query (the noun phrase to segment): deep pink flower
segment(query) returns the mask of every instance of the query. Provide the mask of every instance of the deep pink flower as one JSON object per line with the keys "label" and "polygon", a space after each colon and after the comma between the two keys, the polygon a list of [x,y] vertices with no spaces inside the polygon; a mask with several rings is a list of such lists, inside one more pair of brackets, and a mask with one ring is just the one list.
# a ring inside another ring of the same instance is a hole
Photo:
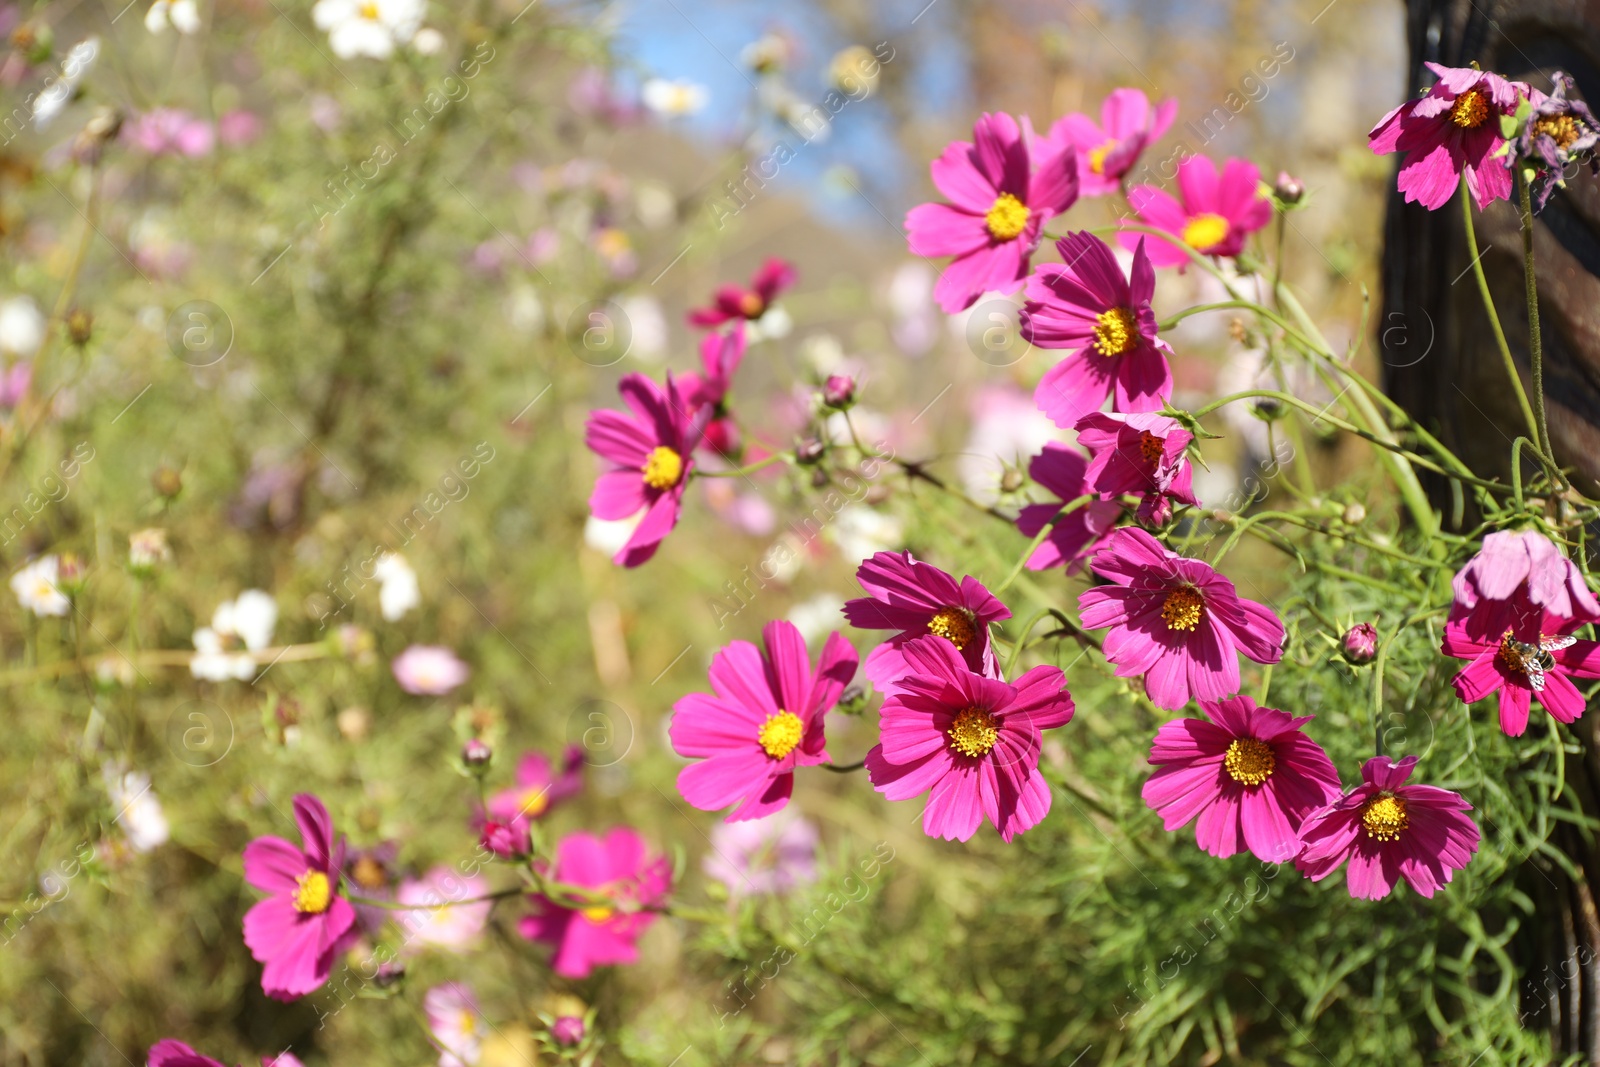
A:
{"label": "deep pink flower", "polygon": [[1470,192],[1481,209],[1494,200],[1510,198],[1511,176],[1506,160],[1493,158],[1505,140],[1501,135],[1500,116],[1515,112],[1528,87],[1487,71],[1447,67],[1431,62],[1425,64],[1439,79],[1422,97],[1408,101],[1386,114],[1369,133],[1369,147],[1375,154],[1406,153],[1398,174],[1398,188],[1407,202],[1419,202],[1431,211],[1445,205],[1457,187],[1464,172]]}
{"label": "deep pink flower", "polygon": [[680,393],[693,408],[708,407],[718,414],[722,414],[733,376],[744,356],[747,347],[744,320],[737,320],[732,328],[724,333],[710,332],[701,339],[700,352],[703,371],[699,373],[690,372],[679,376],[677,380]]}
{"label": "deep pink flower", "polygon": [[1071,428],[1086,415],[1099,409],[1109,395],[1117,411],[1144,411],[1163,408],[1173,386],[1167,358],[1171,348],[1157,338],[1157,322],[1150,304],[1156,280],[1142,237],[1135,245],[1130,276],[1125,276],[1109,246],[1088,232],[1075,232],[1056,243],[1063,264],[1042,264],[1027,283],[1027,300],[1020,315],[1023,338],[1045,349],[1074,349],[1074,354],[1056,364],[1042,377],[1035,394],[1036,403],[1060,428]]}
{"label": "deep pink flower", "polygon": [[526,822],[519,825],[492,818],[484,818],[480,824],[479,844],[486,850],[501,858],[507,859],[525,855],[531,850],[531,836]]}
{"label": "deep pink flower", "polygon": [[338,893],[345,852],[343,837],[335,837],[328,810],[315,796],[299,794],[293,800],[294,815],[304,843],[300,848],[277,836],[262,836],[251,841],[243,851],[244,875],[249,884],[272,895],[252,906],[243,919],[244,942],[263,967],[262,988],[267,995],[286,1002],[314,991],[327,981],[334,959],[357,939],[355,909]]}
{"label": "deep pink flower", "polygon": [[555,1018],[552,1023],[550,1029],[551,1036],[557,1044],[570,1047],[579,1044],[583,1039],[587,1031],[582,1017],[567,1015]]}
{"label": "deep pink flower", "polygon": [[392,661],[391,670],[401,688],[408,693],[415,695],[443,695],[462,685],[470,675],[470,668],[448,648],[442,646],[410,645]]}
{"label": "deep pink flower", "polygon": [[1458,793],[1431,786],[1405,784],[1418,758],[1409,756],[1398,762],[1382,755],[1366,761],[1362,769],[1363,785],[1307,817],[1300,830],[1304,847],[1295,865],[1315,882],[1327,877],[1348,859],[1347,886],[1353,898],[1373,900],[1385,898],[1402,876],[1420,896],[1429,897],[1452,880],[1454,872],[1464,868],[1479,847],[1479,830],[1466,813],[1472,806]]}
{"label": "deep pink flower", "polygon": [[1154,413],[1117,414],[1096,412],[1077,422],[1078,443],[1092,452],[1085,479],[1090,488],[1110,498],[1130,493],[1141,497],[1138,519],[1153,523],[1164,505],[1170,515],[1169,497],[1192,506],[1199,504],[1192,491],[1192,469],[1187,457],[1187,448],[1194,436],[1176,420]]}
{"label": "deep pink flower", "polygon": [[890,695],[897,680],[908,670],[900,650],[908,641],[930,634],[941,636],[961,653],[971,671],[996,677],[999,673],[989,634],[989,624],[1012,617],[1010,611],[976,579],[966,575],[958,584],[950,574],[930,564],[915,559],[909,552],[879,551],[861,563],[855,578],[869,596],[848,601],[843,610],[850,625],[863,629],[887,629],[899,631],[868,654],[864,672],[878,690]]}
{"label": "deep pink flower", "polygon": [[692,692],[676,702],[669,732],[674,750],[681,756],[705,759],[680,770],[678,786],[685,799],[701,810],[714,811],[737,805],[727,818],[730,822],[764,817],[784,807],[792,793],[794,768],[826,763],[824,717],[857,671],[857,654],[840,632],[830,633],[813,676],[804,638],[791,622],[775,619],[763,628],[764,653],[748,641],[734,641],[713,656],[709,678],[716,696]]}
{"label": "deep pink flower", "polygon": [[1178,110],[1178,99],[1170,98],[1153,108],[1144,92],[1130,88],[1119,88],[1112,91],[1102,103],[1100,124],[1083,113],[1071,113],[1054,122],[1047,136],[1048,143],[1058,150],[1069,146],[1075,149],[1080,196],[1096,196],[1116,192],[1123,176],[1132,169],[1144,149],[1162,136],[1171,125]]}
{"label": "deep pink flower", "polygon": [[687,317],[689,324],[699,327],[714,327],[730,321],[759,319],[767,311],[778,294],[795,283],[796,269],[783,259],[772,257],[767,260],[752,278],[750,287],[746,289],[735,285],[725,285],[716,290],[712,306],[690,310]]}
{"label": "deep pink flower", "polygon": [[629,539],[613,560],[630,568],[648,561],[679,520],[682,498],[694,465],[691,454],[699,435],[691,419],[690,412],[670,374],[664,389],[643,375],[632,372],[622,377],[618,390],[633,414],[608,409],[591,412],[586,429],[586,444],[610,467],[599,477],[588,504],[598,519],[622,520],[648,509]]}
{"label": "deep pink flower", "polygon": [[586,978],[597,965],[632,963],[637,959],[636,941],[656,916],[649,909],[663,901],[670,887],[670,862],[664,857],[649,858],[643,838],[631,829],[617,828],[603,839],[584,832],[570,834],[559,843],[552,878],[558,882],[585,888],[611,902],[573,910],[543,896],[533,898],[537,912],[520,920],[519,930],[526,939],[546,942],[554,947],[553,970],[563,978]]}
{"label": "deep pink flower", "polygon": [[546,815],[558,804],[582,792],[583,779],[584,749],[579,745],[568,745],[563,754],[559,775],[547,756],[543,752],[532,751],[524,753],[518,763],[515,775],[515,786],[495,793],[489,800],[486,810],[495,819],[506,824],[523,826]]}
{"label": "deep pink flower", "polygon": [[202,1055],[185,1043],[170,1038],[159,1041],[148,1050],[147,1067],[227,1067],[221,1061]]}
{"label": "deep pink flower", "polygon": [[1117,677],[1144,676],[1146,693],[1155,704],[1167,710],[1178,710],[1192,698],[1212,702],[1235,695],[1240,686],[1237,652],[1259,663],[1275,663],[1280,659],[1286,631],[1271,608],[1238,596],[1233,583],[1204,562],[1174,554],[1141,528],[1125,527],[1113,532],[1091,562],[1091,570],[1115,584],[1087,589],[1079,598],[1080,622],[1085,629],[1111,628],[1104,640],[1104,655],[1116,668]]}
{"label": "deep pink flower", "polygon": [[[1094,500],[1082,506],[1056,523],[1048,536],[1031,554],[1026,565],[1031,571],[1065,565],[1068,573],[1079,573],[1085,560],[1114,525],[1121,512],[1121,505],[1112,501]],[[1022,508],[1016,521],[1020,534],[1032,538],[1059,513],[1062,505],[1092,492],[1085,476],[1090,463],[1080,451],[1065,445],[1050,442],[1029,464],[1029,477],[1059,498],[1056,502],[1031,504]]]}
{"label": "deep pink flower", "polygon": [[1298,828],[1309,813],[1340,797],[1342,789],[1337,772],[1322,748],[1302,731],[1313,716],[1295,717],[1276,709],[1259,707],[1246,695],[1219,702],[1201,702],[1207,719],[1187,718],[1163,723],[1153,741],[1149,762],[1159,768],[1146,783],[1141,794],[1148,806],[1162,816],[1165,829],[1172,832],[1197,819],[1196,842],[1203,852],[1224,859],[1246,849],[1266,863],[1286,863],[1300,851]]}
{"label": "deep pink flower", "polygon": [[955,141],[930,165],[934,184],[951,203],[926,203],[912,208],[905,219],[911,253],[928,258],[954,256],[936,283],[933,296],[947,313],[954,313],[971,306],[984,291],[1014,292],[1026,277],[1044,222],[1068,209],[1079,195],[1074,152],[1051,147],[1035,169],[1028,142],[1033,138],[1009,114],[983,114],[975,125],[973,142]]}
{"label": "deep pink flower", "polygon": [[1485,537],[1481,548],[1453,578],[1454,601],[1449,621],[1463,622],[1471,638],[1496,640],[1516,621],[1511,614],[1523,600],[1558,616],[1583,622],[1600,622],[1600,607],[1580,571],[1548,537],[1532,529],[1491,532]]}
{"label": "deep pink flower", "polygon": [[[1245,159],[1229,158],[1219,176],[1214,162],[1206,156],[1189,156],[1179,164],[1177,178],[1182,203],[1161,189],[1151,186],[1137,186],[1128,192],[1129,201],[1144,224],[1174,234],[1184,244],[1200,253],[1215,256],[1237,256],[1249,235],[1267,225],[1272,216],[1272,203],[1261,194],[1259,168]],[[1150,259],[1157,266],[1185,266],[1191,259],[1180,244],[1156,237],[1149,248]],[[1133,248],[1142,233],[1122,232],[1118,238],[1125,248]]]}
{"label": "deep pink flower", "polygon": [[986,817],[1006,842],[1040,822],[1051,808],[1051,792],[1038,766],[1043,731],[1068,723],[1075,709],[1061,670],[1048,664],[1032,668],[1013,684],[973,673],[949,642],[929,635],[906,643],[903,652],[910,671],[880,709],[880,743],[868,752],[865,763],[873,786],[892,801],[929,793],[922,826],[929,836],[968,841]]}
{"label": "deep pink flower", "polygon": [[1586,699],[1569,678],[1600,678],[1600,643],[1570,637],[1571,632],[1584,624],[1583,620],[1566,618],[1535,606],[1519,596],[1505,616],[1507,624],[1501,633],[1475,637],[1465,621],[1452,621],[1446,626],[1441,651],[1448,656],[1472,661],[1451,681],[1460,699],[1468,705],[1498,692],[1500,727],[1509,736],[1521,736],[1526,728],[1533,698],[1562,723],[1572,723],[1585,712]]}

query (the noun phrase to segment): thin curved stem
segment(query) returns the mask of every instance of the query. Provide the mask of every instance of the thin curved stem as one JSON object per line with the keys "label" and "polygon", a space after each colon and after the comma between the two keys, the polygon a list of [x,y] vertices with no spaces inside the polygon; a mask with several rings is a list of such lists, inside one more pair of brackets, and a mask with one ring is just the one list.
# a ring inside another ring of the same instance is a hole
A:
{"label": "thin curved stem", "polygon": [[1008,588],[1017,578],[1033,554],[1050,534],[1056,524],[1069,514],[1086,506],[1095,499],[1095,494],[1085,494],[1063,505],[1059,512],[1042,526],[1006,577],[991,592],[997,596]]}
{"label": "thin curved stem", "polygon": [[[1544,398],[1542,367],[1542,338],[1535,266],[1533,216],[1529,184],[1518,166],[1513,168],[1519,195],[1524,265],[1525,289],[1529,327],[1529,347],[1532,383],[1532,405],[1537,439],[1545,455],[1554,458],[1554,452],[1549,434]],[[1557,473],[1558,485],[1564,481]]]}
{"label": "thin curved stem", "polygon": [[1517,369],[1498,315],[1482,266],[1475,231],[1470,194],[1464,176],[1457,194],[1462,204],[1464,230],[1472,260],[1471,267],[1513,390],[1528,426],[1530,439],[1540,440],[1538,423]]}

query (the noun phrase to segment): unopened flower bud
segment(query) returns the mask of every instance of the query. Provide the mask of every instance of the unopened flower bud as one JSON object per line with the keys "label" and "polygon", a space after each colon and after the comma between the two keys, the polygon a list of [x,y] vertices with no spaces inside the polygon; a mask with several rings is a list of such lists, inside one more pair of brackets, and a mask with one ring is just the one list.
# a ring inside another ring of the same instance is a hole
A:
{"label": "unopened flower bud", "polygon": [[182,491],[183,485],[181,474],[177,470],[162,464],[151,476],[152,486],[159,495],[170,500],[176,497]]}
{"label": "unopened flower bud", "polygon": [[550,1030],[552,1038],[559,1044],[565,1046],[575,1046],[582,1041],[586,1033],[584,1021],[581,1017],[568,1015],[556,1018],[552,1024]]}
{"label": "unopened flower bud", "polygon": [[462,762],[469,767],[476,768],[485,766],[491,761],[493,754],[491,747],[481,739],[473,738],[465,743],[462,750]]}
{"label": "unopened flower bud", "polygon": [[1303,182],[1284,171],[1280,171],[1274,187],[1274,193],[1278,200],[1287,205],[1297,204],[1304,196],[1306,190]]}
{"label": "unopened flower bud", "polygon": [[831,375],[825,381],[822,394],[824,404],[831,408],[842,410],[847,408],[853,403],[856,383],[853,378],[847,375]]}
{"label": "unopened flower bud", "polygon": [[822,459],[826,451],[826,446],[823,441],[815,436],[807,436],[798,442],[795,449],[795,454],[797,462],[803,465],[815,464]]}
{"label": "unopened flower bud", "polygon": [[1341,517],[1344,522],[1351,525],[1358,525],[1364,521],[1367,516],[1366,508],[1361,503],[1351,503],[1344,508]]}
{"label": "unopened flower bud", "polygon": [[1356,665],[1363,665],[1373,661],[1377,654],[1377,632],[1371,624],[1363,622],[1357,624],[1344,634],[1341,640],[1341,651],[1347,661]]}
{"label": "unopened flower bud", "polygon": [[480,843],[484,849],[501,858],[513,858],[526,855],[531,849],[530,834],[525,824],[508,823],[491,818],[484,821],[480,836]]}
{"label": "unopened flower bud", "polygon": [[92,338],[94,321],[92,313],[80,308],[74,308],[67,314],[66,325],[68,337],[72,344],[81,347],[86,344]]}
{"label": "unopened flower bud", "polygon": [[1002,474],[1000,484],[1001,491],[1007,493],[1015,492],[1022,488],[1025,480],[1022,470],[1009,467]]}
{"label": "unopened flower bud", "polygon": [[731,419],[719,418],[709,422],[703,432],[704,442],[719,454],[732,457],[738,453],[741,442],[738,431]]}
{"label": "unopened flower bud", "polygon": [[1267,422],[1273,422],[1283,417],[1287,412],[1287,406],[1281,401],[1273,397],[1259,397],[1252,403],[1251,412],[1258,418]]}

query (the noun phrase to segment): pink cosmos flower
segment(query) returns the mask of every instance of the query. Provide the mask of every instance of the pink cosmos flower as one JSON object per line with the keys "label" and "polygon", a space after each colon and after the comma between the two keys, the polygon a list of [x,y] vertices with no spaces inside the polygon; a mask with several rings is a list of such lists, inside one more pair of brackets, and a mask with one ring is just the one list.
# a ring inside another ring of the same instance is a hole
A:
{"label": "pink cosmos flower", "polygon": [[411,910],[393,910],[393,920],[405,931],[408,948],[415,942],[459,952],[471,945],[484,929],[494,901],[476,899],[490,894],[490,884],[479,875],[461,875],[446,864],[432,867],[419,879],[403,879],[395,895],[398,903],[411,906]]}
{"label": "pink cosmos flower", "polygon": [[701,339],[700,352],[703,373],[690,372],[679,376],[677,382],[681,394],[693,408],[708,407],[721,414],[731,384],[731,380],[745,354],[747,345],[744,322],[738,319],[727,333],[710,332]]}
{"label": "pink cosmos flower", "polygon": [[1402,876],[1419,895],[1428,898],[1452,880],[1454,872],[1464,868],[1478,848],[1481,833],[1466,813],[1472,807],[1461,795],[1438,787],[1406,784],[1418,759],[1411,755],[1397,762],[1383,755],[1366,761],[1362,769],[1363,785],[1307,817],[1300,830],[1304,847],[1295,865],[1315,882],[1327,877],[1348,859],[1347,887],[1353,898],[1373,900],[1385,898]]}
{"label": "pink cosmos flower", "polygon": [[261,1063],[262,1067],[305,1067],[304,1063],[293,1053],[286,1050],[274,1056],[262,1057]]}
{"label": "pink cosmos flower", "polygon": [[1187,448],[1194,436],[1176,420],[1154,413],[1112,414],[1096,412],[1077,422],[1078,442],[1093,455],[1084,478],[1091,489],[1111,497],[1129,494],[1140,496],[1139,520],[1159,524],[1170,516],[1170,498],[1192,506],[1199,504],[1192,491],[1192,469],[1187,457]]}
{"label": "pink cosmos flower", "polygon": [[391,664],[392,673],[403,690],[414,695],[443,695],[463,684],[470,676],[470,668],[449,649],[441,646],[411,645],[396,657]]}
{"label": "pink cosmos flower", "polygon": [[930,165],[934,184],[951,203],[927,203],[912,208],[905,219],[911,253],[928,258],[954,256],[937,281],[933,295],[945,311],[952,314],[971,306],[984,291],[1015,292],[1026,276],[1045,221],[1067,210],[1078,197],[1078,182],[1074,151],[1051,147],[1035,169],[1029,143],[1032,138],[1009,114],[984,114],[974,125],[974,142],[955,141]]}
{"label": "pink cosmos flower", "polygon": [[1171,125],[1178,110],[1177,98],[1170,98],[1153,108],[1144,92],[1131,88],[1118,88],[1110,93],[1102,103],[1100,124],[1083,113],[1074,112],[1056,120],[1046,138],[1056,150],[1068,147],[1075,148],[1080,195],[1099,196],[1117,191],[1124,175],[1132,169],[1144,149],[1162,136]]}
{"label": "pink cosmos flower", "polygon": [[32,367],[30,361],[18,361],[0,374],[0,410],[13,410],[27,394],[32,381]]}
{"label": "pink cosmos flower", "polygon": [[891,694],[897,681],[909,670],[900,651],[908,641],[929,634],[940,636],[960,652],[970,670],[994,677],[999,673],[989,634],[989,624],[1012,617],[1010,611],[976,579],[966,575],[959,584],[948,573],[905,552],[879,551],[861,563],[855,578],[869,596],[848,601],[842,610],[852,626],[863,629],[889,629],[899,631],[868,654],[864,673],[882,693]]}
{"label": "pink cosmos flower", "polygon": [[1080,622],[1085,629],[1111,628],[1104,641],[1104,652],[1119,677],[1144,676],[1146,694],[1159,708],[1178,710],[1192,698],[1212,702],[1235,695],[1240,687],[1237,652],[1259,663],[1275,663],[1280,659],[1286,631],[1271,608],[1238,596],[1233,583],[1204,562],[1174,554],[1143,529],[1124,527],[1113,532],[1091,562],[1091,570],[1115,584],[1086,590],[1079,598]]}
{"label": "pink cosmos flower", "polygon": [[1246,849],[1265,863],[1285,863],[1301,851],[1298,830],[1307,815],[1338,798],[1343,792],[1337,772],[1322,748],[1302,731],[1313,716],[1295,717],[1276,709],[1259,707],[1246,695],[1219,702],[1202,702],[1207,719],[1187,718],[1163,723],[1153,741],[1149,762],[1159,768],[1146,783],[1141,794],[1148,806],[1162,816],[1165,830],[1174,831],[1197,819],[1196,841],[1202,852],[1224,859]]}
{"label": "pink cosmos flower", "polygon": [[734,641],[713,656],[709,677],[716,696],[691,692],[676,702],[669,732],[674,750],[681,756],[705,759],[682,769],[677,784],[685,799],[701,810],[713,811],[736,805],[727,822],[761,818],[784,807],[792,793],[794,768],[826,763],[824,717],[856,672],[857,654],[840,632],[830,633],[813,676],[804,638],[791,622],[775,619],[763,628],[764,653],[747,641]]}
{"label": "pink cosmos flower", "polygon": [[[1032,552],[1026,564],[1029,570],[1041,570],[1065,564],[1068,574],[1079,573],[1085,560],[1114,525],[1122,510],[1119,503],[1095,499],[1056,522],[1046,539]],[[1029,476],[1059,499],[1055,502],[1030,504],[1022,508],[1016,520],[1019,533],[1031,538],[1055,518],[1064,504],[1091,493],[1085,477],[1089,462],[1077,449],[1051,442],[1029,463]]]}
{"label": "pink cosmos flower", "polygon": [[423,1009],[432,1036],[440,1051],[438,1067],[467,1067],[480,1061],[482,1040],[489,1034],[476,995],[469,985],[458,982],[449,982],[430,988],[424,996]]}
{"label": "pink cosmos flower", "polygon": [[817,880],[817,859],[819,836],[815,826],[805,818],[776,815],[762,819],[733,823],[718,823],[710,833],[710,849],[702,864],[705,873],[724,885],[731,896],[782,894]]}
{"label": "pink cosmos flower", "polygon": [[568,1015],[555,1018],[550,1027],[551,1036],[557,1044],[570,1047],[579,1044],[583,1039],[587,1031],[584,1021],[581,1017]]}
{"label": "pink cosmos flower", "polygon": [[1583,622],[1600,622],[1600,605],[1588,588],[1582,572],[1544,535],[1532,529],[1491,532],[1485,537],[1481,548],[1453,578],[1454,601],[1449,621],[1464,623],[1472,638],[1499,638],[1516,620],[1510,616],[1515,605],[1523,600],[1556,616]]}
{"label": "pink cosmos flower", "polygon": [[125,139],[150,155],[181,155],[192,158],[209,155],[214,148],[215,133],[210,123],[179,109],[159,108],[132,118],[124,132]]}
{"label": "pink cosmos flower", "polygon": [[520,920],[519,931],[525,938],[544,942],[554,946],[553,971],[564,978],[586,978],[595,966],[636,962],[636,942],[656,916],[652,909],[664,899],[670,887],[670,865],[666,857],[648,857],[644,839],[631,829],[617,828],[603,839],[580,831],[560,841],[551,877],[558,882],[583,888],[610,902],[572,909],[545,897],[533,897],[537,912]]}
{"label": "pink cosmos flower", "polygon": [[796,269],[783,259],[772,257],[767,260],[755,274],[748,289],[733,285],[722,286],[716,291],[712,306],[693,309],[687,315],[688,322],[695,327],[715,327],[730,321],[759,319],[767,311],[778,294],[793,285],[796,279]]}
{"label": "pink cosmos flower", "polygon": [[329,812],[318,798],[302,793],[293,799],[294,816],[304,843],[300,848],[277,836],[257,837],[243,849],[244,878],[253,886],[272,895],[254,905],[243,918],[244,941],[255,959],[264,965],[261,984],[266,995],[286,1002],[314,991],[327,981],[333,961],[358,938],[354,907],[337,893],[346,848],[342,837],[335,837]]}
{"label": "pink cosmos flower", "polygon": [[700,435],[690,419],[688,407],[669,373],[664,389],[643,375],[631,372],[622,378],[618,388],[632,415],[612,410],[591,411],[586,430],[586,443],[609,467],[599,477],[588,504],[596,518],[615,521],[630,518],[643,509],[648,510],[614,560],[625,567],[639,566],[650,559],[678,521],[682,498],[694,465],[690,454]]}
{"label": "pink cosmos flower", "polygon": [[1075,709],[1060,669],[1046,664],[1033,668],[1012,684],[973,673],[950,642],[929,635],[907,643],[902,651],[911,670],[880,709],[880,743],[868,752],[865,762],[873,787],[893,801],[929,793],[922,824],[928,836],[968,841],[986,817],[1006,842],[1040,822],[1051,808],[1051,791],[1038,767],[1043,730],[1066,725]]}
{"label": "pink cosmos flower", "polygon": [[527,823],[547,815],[556,805],[582,792],[584,751],[581,745],[569,745],[564,752],[559,775],[543,752],[531,751],[523,754],[518,763],[515,775],[515,786],[495,793],[489,800],[487,810],[492,818],[508,826],[520,826],[525,834]]}
{"label": "pink cosmos flower", "polygon": [[259,138],[263,128],[262,120],[249,110],[235,109],[224,113],[218,119],[218,135],[222,143],[230,147],[240,147],[250,144]]}
{"label": "pink cosmos flower", "polygon": [[[1215,163],[1206,156],[1189,156],[1179,164],[1177,178],[1182,203],[1158,187],[1142,185],[1129,190],[1128,199],[1144,224],[1177,235],[1183,244],[1203,254],[1215,256],[1235,256],[1241,251],[1248,235],[1266,226],[1272,216],[1271,202],[1260,193],[1261,178],[1257,166],[1244,159],[1228,158],[1219,177]],[[1158,238],[1149,249],[1150,260],[1157,266],[1185,266],[1191,259],[1179,244]],[[1118,238],[1125,248],[1133,248],[1142,234],[1123,231]]]}
{"label": "pink cosmos flower", "polygon": [[183,1042],[168,1038],[159,1041],[148,1050],[147,1067],[227,1067],[222,1062],[201,1054]]}
{"label": "pink cosmos flower", "polygon": [[1431,211],[1445,205],[1465,174],[1469,190],[1481,210],[1494,200],[1510,198],[1511,174],[1504,160],[1494,158],[1505,139],[1501,136],[1500,116],[1514,113],[1529,87],[1493,73],[1466,68],[1450,68],[1431,62],[1425,64],[1439,79],[1422,97],[1410,100],[1386,114],[1369,133],[1369,147],[1375,154],[1406,153],[1398,174],[1398,188],[1407,202],[1419,202]]}
{"label": "pink cosmos flower", "polygon": [[1475,636],[1465,621],[1451,621],[1446,627],[1441,651],[1448,656],[1472,661],[1451,681],[1460,699],[1468,705],[1498,692],[1500,725],[1508,736],[1521,736],[1526,728],[1533,698],[1561,723],[1572,723],[1585,712],[1586,698],[1569,679],[1573,677],[1600,678],[1600,644],[1568,636],[1585,621],[1567,618],[1535,606],[1519,596],[1505,616],[1507,625],[1500,635]]}

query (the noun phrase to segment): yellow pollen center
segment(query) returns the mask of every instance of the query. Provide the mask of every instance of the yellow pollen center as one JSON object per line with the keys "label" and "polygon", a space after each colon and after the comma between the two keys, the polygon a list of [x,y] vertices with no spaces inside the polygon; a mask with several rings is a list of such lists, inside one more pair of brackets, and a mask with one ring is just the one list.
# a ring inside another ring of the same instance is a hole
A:
{"label": "yellow pollen center", "polygon": [[362,856],[350,867],[350,879],[365,889],[380,889],[386,886],[388,881],[387,872],[383,864],[370,856]]}
{"label": "yellow pollen center", "polygon": [[319,914],[325,912],[330,905],[332,896],[330,881],[325,873],[314,870],[309,870],[296,878],[297,888],[293,896],[293,905],[296,911],[307,914]]}
{"label": "yellow pollen center", "polygon": [[1109,139],[1089,151],[1088,155],[1090,171],[1098,175],[1104,174],[1104,162],[1109,153],[1119,145],[1116,139]]}
{"label": "yellow pollen center", "polygon": [[1140,453],[1145,462],[1153,465],[1159,463],[1163,457],[1164,451],[1164,440],[1147,431],[1141,431],[1139,442]]}
{"label": "yellow pollen center", "polygon": [[1111,357],[1123,354],[1135,347],[1139,339],[1136,314],[1130,308],[1115,307],[1099,313],[1093,331],[1093,346],[1102,356]]}
{"label": "yellow pollen center", "polygon": [[1168,593],[1161,610],[1161,616],[1171,630],[1194,631],[1203,615],[1204,602],[1201,595],[1191,587],[1184,586],[1175,588]]}
{"label": "yellow pollen center", "polygon": [[1228,773],[1235,781],[1248,786],[1259,786],[1274,772],[1276,762],[1274,750],[1267,743],[1251,738],[1239,738],[1232,741],[1225,753],[1224,766]]}
{"label": "yellow pollen center", "polygon": [[758,741],[765,752],[773,759],[782,759],[798,746],[803,736],[804,729],[800,718],[792,712],[781,709],[777,714],[769,717],[762,724],[758,732]]}
{"label": "yellow pollen center", "polygon": [[683,465],[681,456],[674,450],[663,445],[655,447],[646,459],[642,472],[643,481],[649,486],[659,490],[664,490],[675,486],[681,478]]}
{"label": "yellow pollen center", "polygon": [[1362,813],[1362,821],[1369,836],[1382,841],[1394,841],[1409,827],[1409,821],[1405,801],[1398,797],[1384,793],[1367,804]]}
{"label": "yellow pollen center", "polygon": [[740,296],[739,305],[741,313],[747,318],[753,319],[759,317],[765,309],[765,304],[760,295],[754,292],[748,292]]}
{"label": "yellow pollen center", "polygon": [[602,923],[607,921],[615,914],[615,910],[608,906],[597,905],[584,908],[580,911],[583,917],[593,923]]}
{"label": "yellow pollen center", "polygon": [[998,727],[993,717],[987,712],[977,708],[967,708],[958,714],[947,731],[951,749],[969,757],[983,757],[991,751],[998,739]]}
{"label": "yellow pollen center", "polygon": [[942,637],[949,641],[959,652],[976,639],[978,632],[973,614],[966,609],[952,606],[940,610],[929,620],[928,627],[929,632]]}
{"label": "yellow pollen center", "polygon": [[1026,227],[1029,217],[1029,209],[1015,196],[1009,193],[1001,193],[986,214],[986,227],[993,237],[999,240],[1011,240],[1021,234]]}
{"label": "yellow pollen center", "polygon": [[536,817],[542,814],[548,806],[548,800],[549,786],[542,786],[525,790],[519,797],[519,811],[520,815]]}
{"label": "yellow pollen center", "polygon": [[1457,97],[1450,111],[1450,119],[1453,124],[1463,129],[1475,129],[1485,121],[1489,112],[1488,101],[1480,91],[1471,89]]}
{"label": "yellow pollen center", "polygon": [[359,9],[359,13],[362,18],[372,21],[377,21],[380,16],[379,8],[377,3],[372,2],[362,3]]}
{"label": "yellow pollen center", "polygon": [[1214,213],[1201,213],[1190,218],[1184,227],[1181,236],[1183,241],[1192,248],[1202,251],[1220,244],[1229,236],[1230,228],[1228,220]]}
{"label": "yellow pollen center", "polygon": [[1547,135],[1553,139],[1559,149],[1565,150],[1581,136],[1578,126],[1570,114],[1540,118],[1535,124],[1536,133]]}

